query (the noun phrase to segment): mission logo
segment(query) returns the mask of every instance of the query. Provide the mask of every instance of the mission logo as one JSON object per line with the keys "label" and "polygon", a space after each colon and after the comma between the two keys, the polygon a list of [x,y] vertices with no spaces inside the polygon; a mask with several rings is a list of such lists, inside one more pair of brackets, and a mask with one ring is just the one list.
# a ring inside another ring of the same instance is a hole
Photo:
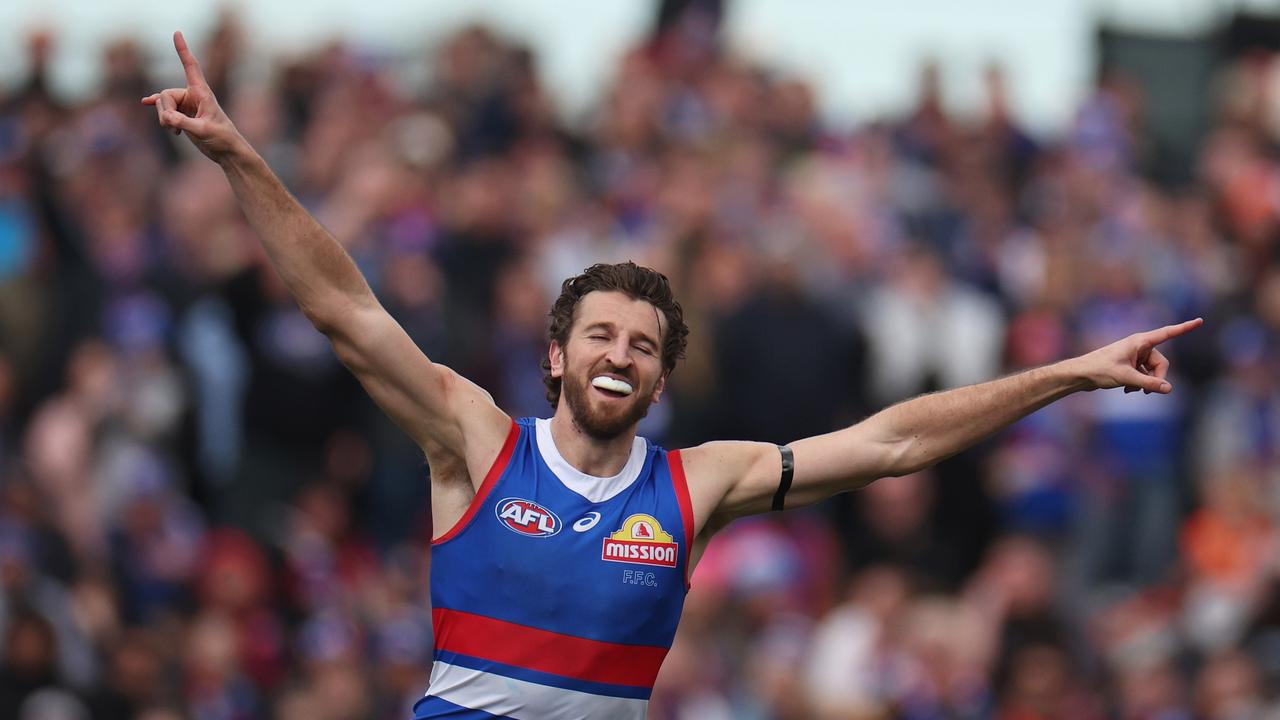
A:
{"label": "mission logo", "polygon": [[645,514],[633,514],[626,519],[619,530],[611,534],[603,540],[602,559],[608,561],[674,568],[677,564],[678,546],[671,535],[663,530],[659,522],[652,516]]}
{"label": "mission logo", "polygon": [[554,535],[560,531],[562,525],[560,520],[554,512],[532,501],[519,498],[507,498],[497,503],[495,510],[499,521],[511,531],[530,537],[546,537]]}

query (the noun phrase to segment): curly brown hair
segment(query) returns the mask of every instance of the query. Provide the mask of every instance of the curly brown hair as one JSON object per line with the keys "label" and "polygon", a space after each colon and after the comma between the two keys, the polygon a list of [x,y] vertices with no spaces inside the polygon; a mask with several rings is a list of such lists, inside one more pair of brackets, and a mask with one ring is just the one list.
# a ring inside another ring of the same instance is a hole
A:
{"label": "curly brown hair", "polygon": [[[581,274],[563,281],[561,293],[551,308],[548,340],[557,342],[562,348],[567,344],[578,304],[588,293],[596,291],[614,291],[623,293],[634,299],[646,301],[662,312],[667,320],[667,328],[661,340],[661,359],[664,375],[669,375],[679,359],[684,357],[689,329],[684,320],[681,305],[675,299],[666,276],[655,270],[628,261],[615,264],[594,264]],[[553,408],[557,406],[561,392],[562,379],[552,377],[550,359],[544,355],[541,363],[547,399]]]}

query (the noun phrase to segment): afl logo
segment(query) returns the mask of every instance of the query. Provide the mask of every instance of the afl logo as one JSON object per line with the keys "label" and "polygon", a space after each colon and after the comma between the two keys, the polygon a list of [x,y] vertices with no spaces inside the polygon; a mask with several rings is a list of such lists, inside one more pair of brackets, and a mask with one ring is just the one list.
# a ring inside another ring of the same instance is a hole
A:
{"label": "afl logo", "polygon": [[561,530],[561,521],[555,513],[532,501],[518,498],[506,498],[498,503],[495,508],[498,520],[510,530],[519,534],[531,537],[546,537],[554,535]]}

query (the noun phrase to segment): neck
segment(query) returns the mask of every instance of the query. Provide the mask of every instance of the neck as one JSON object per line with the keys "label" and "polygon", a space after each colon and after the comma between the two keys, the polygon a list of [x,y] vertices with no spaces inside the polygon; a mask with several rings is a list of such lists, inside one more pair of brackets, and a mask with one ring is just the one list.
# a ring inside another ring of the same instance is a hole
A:
{"label": "neck", "polygon": [[600,440],[585,433],[574,420],[565,402],[561,401],[550,423],[551,435],[560,454],[572,467],[585,474],[598,477],[610,477],[621,472],[630,457],[636,432],[635,426],[615,437],[607,440]]}

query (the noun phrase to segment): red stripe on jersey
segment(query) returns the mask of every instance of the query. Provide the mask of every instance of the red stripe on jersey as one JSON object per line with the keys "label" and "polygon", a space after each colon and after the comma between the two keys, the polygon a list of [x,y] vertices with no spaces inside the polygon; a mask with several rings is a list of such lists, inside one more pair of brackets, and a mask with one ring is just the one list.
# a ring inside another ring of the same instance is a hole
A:
{"label": "red stripe on jersey", "polygon": [[513,453],[515,445],[520,433],[520,428],[518,423],[512,420],[510,429],[500,452],[484,479],[464,514],[446,534],[432,541],[431,546],[439,545],[452,539],[465,529],[479,509],[508,464]]}
{"label": "red stripe on jersey", "polygon": [[683,522],[685,538],[685,580],[686,590],[690,585],[690,562],[694,537],[694,520],[691,501],[686,477],[683,466],[681,452],[676,450],[668,452],[667,457],[676,497],[680,510]]}
{"label": "red stripe on jersey", "polygon": [[571,636],[456,610],[435,608],[432,613],[436,649],[583,681],[651,688],[668,649],[661,647],[610,643]]}

